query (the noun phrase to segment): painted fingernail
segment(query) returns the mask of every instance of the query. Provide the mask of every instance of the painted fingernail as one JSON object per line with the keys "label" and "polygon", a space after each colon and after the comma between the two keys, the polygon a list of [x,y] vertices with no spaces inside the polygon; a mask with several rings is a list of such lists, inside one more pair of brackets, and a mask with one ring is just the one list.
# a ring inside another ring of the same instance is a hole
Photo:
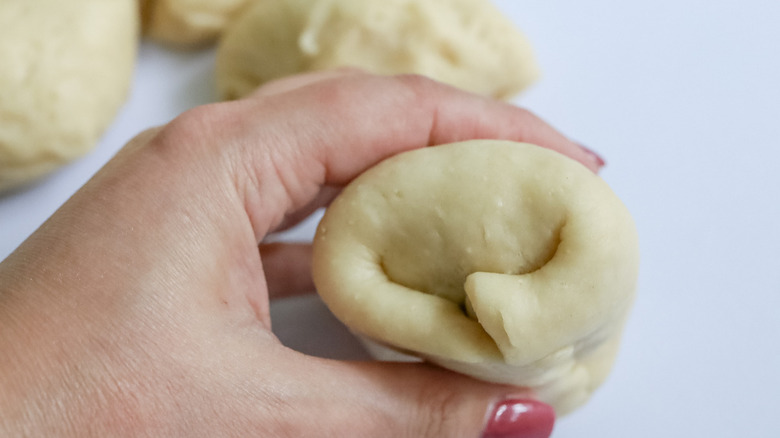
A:
{"label": "painted fingernail", "polygon": [[489,415],[488,422],[480,438],[548,438],[552,432],[555,419],[555,414],[552,407],[539,401],[527,399],[507,399],[496,404]]}
{"label": "painted fingernail", "polygon": [[596,163],[599,168],[603,167],[606,163],[604,159],[597,153],[591,149],[583,145],[578,143],[579,147],[590,156],[595,163]]}

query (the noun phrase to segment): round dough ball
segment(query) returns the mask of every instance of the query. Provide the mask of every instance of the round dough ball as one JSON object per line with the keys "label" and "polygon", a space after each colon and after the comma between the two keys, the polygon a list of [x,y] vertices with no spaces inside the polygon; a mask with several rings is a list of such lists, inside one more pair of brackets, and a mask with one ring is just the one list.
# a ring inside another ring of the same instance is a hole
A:
{"label": "round dough ball", "polygon": [[265,0],[252,6],[227,29],[218,47],[216,76],[218,90],[227,99],[242,97],[267,81],[305,71],[329,69],[348,66],[361,68],[377,74],[420,74],[476,93],[501,98],[511,97],[532,83],[539,75],[530,44],[508,19],[488,0]]}
{"label": "round dough ball", "polygon": [[638,271],[638,241],[633,221],[625,207],[600,177],[564,155],[532,145],[502,141],[478,140],[410,151],[383,161],[354,180],[328,208],[315,236],[313,270],[315,283],[322,298],[337,317],[360,336],[480,379],[533,388],[540,399],[553,405],[561,416],[582,405],[610,371],[634,296]]}
{"label": "round dough ball", "polygon": [[3,0],[0,4],[0,58],[3,66],[0,70],[0,191],[28,182],[91,150],[126,98],[132,78],[137,48],[138,23],[135,0]]}
{"label": "round dough ball", "polygon": [[254,0],[141,0],[140,6],[143,19],[143,27],[147,35],[154,40],[170,45],[182,47],[196,47],[212,43],[216,40],[228,24],[240,11],[245,5]]}

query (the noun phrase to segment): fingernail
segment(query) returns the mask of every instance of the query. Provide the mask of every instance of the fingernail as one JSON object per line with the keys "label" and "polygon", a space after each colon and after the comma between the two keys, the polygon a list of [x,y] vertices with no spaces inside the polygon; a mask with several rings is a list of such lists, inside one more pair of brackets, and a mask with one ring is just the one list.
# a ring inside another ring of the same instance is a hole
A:
{"label": "fingernail", "polygon": [[578,143],[578,146],[592,158],[599,168],[603,167],[606,164],[604,159],[601,156],[591,149],[583,145]]}
{"label": "fingernail", "polygon": [[480,438],[548,438],[552,431],[555,419],[555,414],[552,407],[539,401],[527,399],[507,399],[495,405],[489,415],[488,422]]}

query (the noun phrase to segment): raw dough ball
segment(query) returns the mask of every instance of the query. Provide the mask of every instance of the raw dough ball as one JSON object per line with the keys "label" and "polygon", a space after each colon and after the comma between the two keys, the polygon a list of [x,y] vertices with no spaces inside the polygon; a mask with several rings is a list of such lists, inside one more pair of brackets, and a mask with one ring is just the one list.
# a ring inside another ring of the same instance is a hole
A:
{"label": "raw dough ball", "polygon": [[90,150],[126,98],[132,77],[137,47],[137,6],[135,0],[3,0],[0,4],[0,113],[0,191],[29,181]]}
{"label": "raw dough ball", "polygon": [[329,69],[346,66],[358,67],[379,74],[417,73],[475,92],[500,98],[510,98],[529,85],[538,75],[537,66],[529,43],[508,19],[487,0],[265,0],[252,6],[227,29],[217,53],[217,85],[221,94],[228,99],[242,97],[267,81],[305,71]]}
{"label": "raw dough ball", "polygon": [[219,36],[230,21],[238,14],[242,7],[254,0],[141,0],[140,6],[145,30],[149,37],[158,41],[175,46],[186,47],[195,47],[214,42]]}
{"label": "raw dough ball", "polygon": [[328,208],[315,236],[313,270],[316,287],[331,311],[357,334],[449,368],[484,380],[534,388],[541,399],[553,405],[561,416],[585,402],[607,375],[615,357],[625,319],[633,302],[638,270],[638,243],[633,221],[625,207],[600,177],[561,154],[532,145],[502,141],[478,140],[416,150],[390,158],[356,178]]}

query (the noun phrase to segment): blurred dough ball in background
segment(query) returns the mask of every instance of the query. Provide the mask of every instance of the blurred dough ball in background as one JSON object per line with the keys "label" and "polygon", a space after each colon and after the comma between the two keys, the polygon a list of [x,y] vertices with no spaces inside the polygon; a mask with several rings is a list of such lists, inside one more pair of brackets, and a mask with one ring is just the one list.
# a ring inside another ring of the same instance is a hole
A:
{"label": "blurred dough ball in background", "polygon": [[530,44],[515,26],[488,0],[264,0],[252,4],[226,29],[217,51],[216,78],[219,93],[228,100],[247,95],[264,82],[301,72],[351,66],[382,74],[417,73],[477,93],[502,99],[509,99],[530,85],[538,76],[538,69]]}
{"label": "blurred dough ball in background", "polygon": [[138,17],[136,0],[1,0],[0,5],[0,127],[0,191],[26,183],[91,150],[126,98],[131,84],[138,45]]}
{"label": "blurred dough ball in background", "polygon": [[140,0],[140,7],[144,31],[151,39],[165,44],[182,48],[192,48],[206,45],[214,42],[219,36],[228,23],[236,16],[243,7],[254,0]]}

